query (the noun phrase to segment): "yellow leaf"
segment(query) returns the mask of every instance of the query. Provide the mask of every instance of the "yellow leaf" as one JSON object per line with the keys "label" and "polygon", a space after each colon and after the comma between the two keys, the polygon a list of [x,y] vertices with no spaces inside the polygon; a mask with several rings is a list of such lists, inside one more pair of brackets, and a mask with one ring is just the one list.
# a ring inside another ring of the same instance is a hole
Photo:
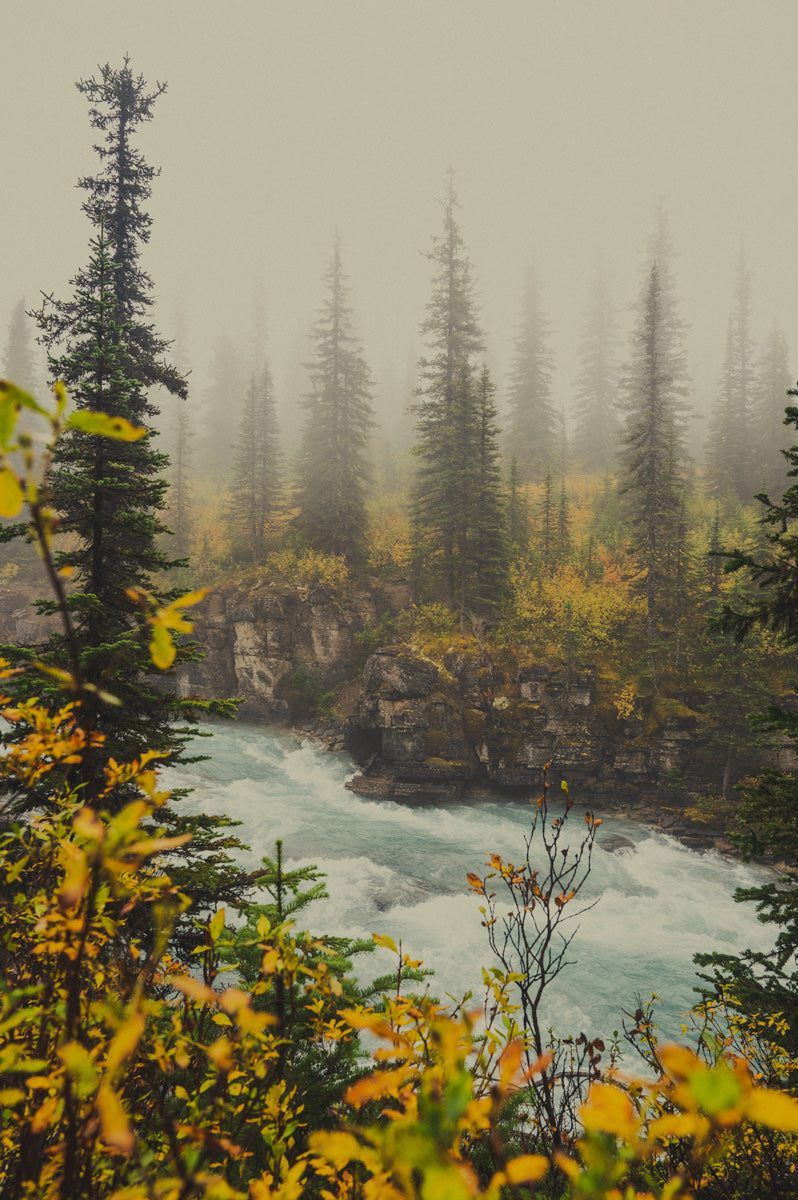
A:
{"label": "yellow leaf", "polygon": [[360,1145],[353,1134],[341,1131],[318,1131],[311,1135],[310,1142],[313,1152],[322,1156],[335,1166],[339,1170],[352,1160],[357,1160],[360,1155]]}
{"label": "yellow leaf", "polygon": [[109,1074],[113,1072],[126,1060],[131,1057],[137,1046],[144,1031],[145,1021],[143,1014],[136,1012],[131,1015],[118,1030],[110,1044],[107,1057],[106,1068]]}
{"label": "yellow leaf", "polygon": [[220,998],[219,994],[191,976],[168,976],[166,982],[189,998],[207,1004],[218,1004]]}
{"label": "yellow leaf", "polygon": [[585,1129],[612,1134],[622,1139],[627,1140],[636,1136],[639,1126],[639,1118],[628,1095],[617,1087],[608,1084],[596,1083],[591,1086],[586,1103],[580,1110],[580,1118]]}
{"label": "yellow leaf", "polygon": [[746,1114],[751,1121],[788,1132],[798,1132],[798,1103],[791,1097],[783,1093],[766,1089],[756,1088],[751,1091],[746,1101]]}
{"label": "yellow leaf", "polygon": [[149,648],[152,662],[158,669],[168,669],[172,664],[176,655],[176,650],[169,632],[162,624],[154,625]]}
{"label": "yellow leaf", "polygon": [[173,601],[169,607],[176,609],[187,607],[195,604],[199,602],[209,594],[210,589],[204,588],[186,594]]}
{"label": "yellow leaf", "polygon": [[385,934],[373,933],[372,936],[375,943],[396,953],[398,953],[398,951],[395,943],[391,937]]}
{"label": "yellow leaf", "polygon": [[225,908],[220,908],[211,919],[209,923],[209,936],[213,942],[217,942],[223,932],[225,923]]}
{"label": "yellow leaf", "polygon": [[135,1140],[120,1098],[108,1084],[102,1084],[97,1093],[96,1104],[100,1121],[102,1139],[110,1146],[122,1154],[129,1155],[134,1148]]}
{"label": "yellow leaf", "polygon": [[396,1095],[396,1090],[407,1080],[407,1071],[402,1069],[375,1072],[359,1080],[348,1089],[344,1097],[346,1103],[358,1108],[371,1099]]}
{"label": "yellow leaf", "polygon": [[5,467],[0,470],[0,517],[13,518],[19,515],[23,504],[23,492],[19,481],[15,472],[10,467]]}
{"label": "yellow leaf", "polygon": [[549,1161],[547,1157],[540,1155],[523,1155],[509,1161],[506,1165],[505,1170],[508,1181],[514,1185],[538,1181],[544,1177],[549,1169]]}
{"label": "yellow leaf", "polygon": [[708,1120],[702,1115],[695,1113],[670,1113],[652,1121],[648,1128],[648,1135],[651,1140],[664,1140],[670,1138],[679,1138],[694,1137],[700,1139],[706,1136],[710,1128]]}
{"label": "yellow leaf", "polygon": [[81,410],[71,414],[65,424],[65,429],[77,429],[89,434],[109,437],[115,440],[130,441],[140,440],[146,433],[146,428],[133,426],[130,422],[123,418],[110,416],[108,414],[86,410]]}
{"label": "yellow leaf", "polygon": [[507,1087],[519,1070],[522,1054],[522,1044],[521,1039],[513,1039],[503,1050],[499,1060],[500,1082],[503,1089]]}

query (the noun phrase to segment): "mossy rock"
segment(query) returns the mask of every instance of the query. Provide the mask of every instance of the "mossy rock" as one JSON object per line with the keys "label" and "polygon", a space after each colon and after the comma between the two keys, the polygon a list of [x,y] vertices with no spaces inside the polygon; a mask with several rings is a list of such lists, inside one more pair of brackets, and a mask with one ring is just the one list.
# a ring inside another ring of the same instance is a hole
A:
{"label": "mossy rock", "polygon": [[482,710],[473,708],[466,708],[462,715],[463,727],[466,738],[472,743],[474,743],[482,740],[486,723],[486,714]]}
{"label": "mossy rock", "polygon": [[445,753],[449,746],[450,739],[445,730],[428,728],[424,732],[424,753],[427,758],[444,758]]}

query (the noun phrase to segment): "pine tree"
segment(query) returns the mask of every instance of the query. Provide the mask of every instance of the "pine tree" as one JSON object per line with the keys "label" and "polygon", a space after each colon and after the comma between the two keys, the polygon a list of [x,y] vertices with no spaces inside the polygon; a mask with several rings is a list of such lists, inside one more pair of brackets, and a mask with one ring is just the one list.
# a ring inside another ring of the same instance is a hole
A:
{"label": "pine tree", "polygon": [[557,521],[557,531],[556,538],[558,555],[563,556],[567,554],[570,544],[570,531],[571,519],[565,481],[563,477],[561,484]]}
{"label": "pine tree", "polygon": [[[470,265],[456,216],[457,201],[451,172],[443,205],[443,234],[433,240],[433,249],[428,256],[434,267],[433,288],[422,329],[430,354],[419,361],[420,384],[416,397],[418,471],[413,502],[413,536],[416,564],[422,564],[427,584],[464,618],[470,605],[495,600],[477,580],[474,557],[479,537],[495,538],[493,502],[479,514],[480,470],[493,480],[496,457],[496,433],[492,386],[485,371],[478,381],[474,361],[483,344],[476,316]],[[494,482],[490,482],[490,496],[494,497]]]}
{"label": "pine tree", "polygon": [[[166,456],[154,449],[152,431],[136,441],[115,441],[74,429],[59,442],[51,480],[54,502],[70,541],[55,554],[58,567],[72,571],[74,586],[67,603],[80,652],[81,726],[104,734],[103,755],[124,763],[148,750],[177,762],[193,730],[175,723],[189,706],[160,679],[154,684],[148,646],[151,636],[142,611],[132,612],[128,589],[144,589],[160,604],[174,597],[157,582],[172,563],[157,544],[164,529],[158,514],[164,508]],[[185,378],[164,359],[169,345],[148,321],[152,283],[138,260],[150,234],[151,220],[143,208],[156,173],[133,144],[138,126],[151,119],[154,103],[166,88],[162,83],[149,92],[143,77],[134,75],[126,57],[120,70],[102,66],[99,79],[78,82],[78,90],[89,99],[92,126],[105,136],[96,149],[102,169],[78,183],[88,194],[82,207],[94,229],[87,266],[73,277],[71,299],[46,298],[37,316],[52,378],[64,380],[77,409],[107,413],[148,429],[157,413],[148,393],[156,385],[181,398],[186,394]],[[245,878],[226,854],[239,842],[220,831],[226,818],[177,816],[171,809],[160,809],[157,822],[175,832],[191,831],[194,840],[175,854],[169,876],[202,906],[241,896]],[[78,768],[88,801],[93,798],[101,771],[97,758],[88,752]],[[68,639],[55,634],[39,657],[58,667],[69,663]],[[18,797],[17,809],[29,808],[31,797]],[[121,703],[105,703],[106,690]]]}
{"label": "pine tree", "polygon": [[340,244],[336,237],[326,277],[327,295],[314,328],[314,355],[308,366],[311,389],[303,401],[304,421],[299,467],[299,506],[298,527],[308,544],[326,554],[343,555],[357,563],[363,559],[367,523],[366,490],[372,473],[367,453],[374,418],[372,404],[372,379],[360,345],[353,332],[352,311],[348,303],[348,290],[342,264]]}
{"label": "pine tree", "polygon": [[508,394],[509,411],[509,442],[518,460],[521,477],[526,480],[536,480],[542,477],[548,465],[553,462],[557,447],[557,414],[552,399],[553,356],[549,343],[550,327],[541,307],[537,282],[533,271],[530,267],[526,276],[520,325],[511,366]]}
{"label": "pine tree", "polygon": [[[163,359],[169,345],[147,320],[152,282],[139,263],[142,246],[149,240],[151,220],[141,206],[148,199],[156,172],[133,145],[138,125],[151,119],[154,103],[165,89],[160,83],[150,92],[142,77],[135,77],[126,58],[120,71],[104,66],[97,80],[80,81],[77,86],[90,102],[91,125],[106,136],[97,148],[101,172],[78,183],[89,194],[82,207],[96,231],[88,265],[73,278],[71,299],[46,298],[37,315],[52,377],[64,380],[77,407],[123,417],[138,426],[150,426],[156,412],[147,391],[156,384],[181,397],[187,392],[184,378]],[[164,508],[166,457],[154,448],[152,433],[135,442],[116,442],[75,430],[61,441],[51,482],[65,532],[74,534],[74,547],[60,550],[59,565],[74,571],[78,591],[72,597],[77,635],[83,648],[85,681],[98,688],[106,687],[122,702],[119,707],[95,705],[83,718],[106,734],[108,750],[118,758],[131,758],[146,748],[169,752],[183,743],[173,727],[177,698],[146,683],[147,649],[138,621],[131,620],[128,589],[153,589],[155,576],[171,565],[157,543],[164,528],[157,514]]]}
{"label": "pine tree", "polygon": [[579,348],[580,369],[574,384],[575,406],[574,452],[578,460],[589,470],[603,469],[614,461],[618,444],[618,372],[616,362],[617,337],[615,315],[611,305],[605,271],[599,267],[595,274],[592,293],[586,310]]}
{"label": "pine tree", "polygon": [[659,264],[655,259],[650,266],[642,294],[637,325],[632,334],[632,360],[625,374],[623,396],[626,418],[622,440],[620,489],[626,499],[633,544],[645,592],[647,611],[647,640],[651,645],[663,628],[667,593],[671,583],[667,566],[680,511],[682,447],[680,418],[684,403],[684,389],[680,382],[683,351],[675,336],[677,326],[670,298],[663,293]]}
{"label": "pine tree", "polygon": [[514,455],[511,459],[507,488],[508,492],[507,512],[509,552],[515,557],[519,557],[527,551],[529,543],[529,507],[526,493],[522,488],[517,459]]}
{"label": "pine tree", "polygon": [[784,398],[789,390],[792,377],[789,368],[789,358],[786,337],[782,329],[774,323],[754,367],[753,403],[755,491],[781,491],[786,484],[785,465],[783,454],[788,437],[784,419]]}
{"label": "pine tree", "polygon": [[246,393],[236,446],[228,518],[239,557],[256,564],[264,559],[267,533],[279,508],[280,490],[279,464],[280,454],[273,383],[269,364],[264,364],[258,376],[253,375]]}
{"label": "pine tree", "polygon": [[246,394],[247,376],[242,364],[242,354],[229,335],[224,331],[215,337],[208,366],[207,383],[201,392],[199,425],[202,432],[197,436],[196,456],[198,465],[205,476],[210,475],[221,490],[227,485],[233,464],[235,436],[239,426],[242,398]]}
{"label": "pine tree", "polygon": [[556,521],[552,471],[548,468],[543,483],[543,489],[540,504],[540,544],[544,563],[550,564],[554,550]]}
{"label": "pine tree", "polygon": [[[746,858],[770,853],[786,866],[779,876],[752,888],[738,889],[735,899],[755,903],[760,920],[776,928],[777,934],[773,952],[744,951],[739,955],[696,955],[698,965],[712,968],[711,982],[726,984],[743,1014],[763,1016],[777,1012],[785,1016],[789,1028],[787,1045],[793,1053],[798,1047],[798,893],[795,870],[798,865],[798,782],[793,772],[767,768],[755,782],[746,781],[736,812],[738,830],[732,837]],[[753,586],[742,607],[725,605],[716,623],[719,629],[741,641],[757,627],[779,634],[788,647],[798,646],[798,532],[798,444],[783,452],[790,467],[787,473],[792,481],[779,502],[762,493],[756,497],[764,508],[760,517],[768,547],[763,553],[734,550],[727,556],[725,571],[742,573]],[[771,704],[758,720],[758,727],[777,734],[798,752],[798,717],[792,704],[786,709]],[[798,430],[798,406],[786,407],[786,422]]]}
{"label": "pine tree", "polygon": [[756,490],[754,440],[754,370],[753,366],[754,344],[750,329],[750,307],[751,277],[741,248],[737,271],[734,308],[729,323],[724,360],[717,400],[711,415],[708,454],[708,472],[716,493],[731,493],[743,501],[750,500]]}
{"label": "pine tree", "polygon": [[24,300],[20,300],[13,310],[9,321],[7,337],[3,352],[0,371],[3,377],[13,381],[20,387],[34,395],[38,392],[38,381],[30,320],[26,312]]}
{"label": "pine tree", "polygon": [[490,611],[496,607],[504,590],[508,563],[507,516],[502,493],[502,484],[497,441],[498,433],[494,386],[487,368],[483,366],[477,386],[477,418],[476,477],[473,492],[473,531],[471,556],[473,561],[473,583],[469,584],[468,606],[481,612]]}

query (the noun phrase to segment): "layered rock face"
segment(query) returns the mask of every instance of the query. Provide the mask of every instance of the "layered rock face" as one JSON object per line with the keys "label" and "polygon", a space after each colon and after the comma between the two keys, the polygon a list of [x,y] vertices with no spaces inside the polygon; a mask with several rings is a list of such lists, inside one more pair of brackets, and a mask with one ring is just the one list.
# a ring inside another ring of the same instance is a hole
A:
{"label": "layered rock face", "polygon": [[[509,671],[478,651],[449,653],[440,665],[406,646],[383,646],[367,657],[362,636],[388,611],[396,612],[409,602],[406,589],[373,586],[338,595],[318,586],[279,593],[269,587],[244,594],[233,589],[216,591],[195,613],[195,636],[205,655],[199,662],[179,666],[176,685],[183,696],[241,698],[243,718],[311,726],[332,745],[347,747],[362,767],[350,786],[363,794],[404,796],[410,799],[452,797],[481,787],[538,793],[545,775],[557,790],[564,779],[583,802],[621,810],[668,829],[684,822],[680,815],[691,794],[717,794],[723,772],[722,754],[695,713],[666,715],[645,724],[638,713],[623,717],[592,668],[536,664]],[[0,635],[11,642],[41,641],[46,625],[32,610],[28,598],[7,588],[0,613]],[[309,707],[322,693],[330,693],[337,716],[314,723],[307,721]],[[739,751],[735,763],[737,777],[761,768],[764,755]]]}
{"label": "layered rock face", "polygon": [[323,588],[299,589],[279,595],[266,588],[243,597],[234,592],[214,592],[197,615],[195,636],[205,655],[199,663],[182,665],[177,672],[180,694],[200,697],[233,696],[242,698],[241,716],[272,721],[291,721],[297,715],[284,682],[294,673],[304,671],[326,689],[333,689],[358,675],[356,635],[373,626],[390,601],[378,591],[353,590],[342,600]]}

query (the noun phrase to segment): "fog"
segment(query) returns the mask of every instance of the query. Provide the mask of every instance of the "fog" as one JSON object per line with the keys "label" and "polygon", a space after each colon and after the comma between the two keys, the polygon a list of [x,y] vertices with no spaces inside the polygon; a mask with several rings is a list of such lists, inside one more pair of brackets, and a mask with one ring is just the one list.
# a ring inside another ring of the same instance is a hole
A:
{"label": "fog", "polygon": [[154,278],[159,328],[181,338],[181,365],[191,368],[193,395],[201,394],[215,338],[226,332],[245,352],[264,329],[284,416],[300,395],[305,339],[323,294],[322,278],[335,233],[339,234],[357,322],[377,385],[377,409],[403,408],[430,284],[430,265],[424,256],[440,226],[446,170],[455,170],[463,235],[474,266],[490,361],[501,393],[514,337],[526,268],[533,262],[557,360],[555,398],[567,407],[582,316],[597,261],[602,261],[625,329],[659,203],[667,213],[678,257],[674,266],[682,315],[689,324],[695,406],[706,409],[721,361],[741,238],[752,274],[753,332],[760,339],[777,319],[798,359],[798,275],[793,258],[797,162],[794,60],[798,15],[794,0],[691,2],[476,0],[314,0],[171,0],[126,4],[97,0],[1,0],[0,31],[3,47],[0,351],[12,310],[23,296],[32,305],[41,289],[64,295],[69,278],[86,260],[90,229],[74,182],[96,168],[86,104],[73,82],[129,54],[135,72],[169,84],[139,142],[150,162],[163,168],[148,209],[155,223],[144,263]]}

